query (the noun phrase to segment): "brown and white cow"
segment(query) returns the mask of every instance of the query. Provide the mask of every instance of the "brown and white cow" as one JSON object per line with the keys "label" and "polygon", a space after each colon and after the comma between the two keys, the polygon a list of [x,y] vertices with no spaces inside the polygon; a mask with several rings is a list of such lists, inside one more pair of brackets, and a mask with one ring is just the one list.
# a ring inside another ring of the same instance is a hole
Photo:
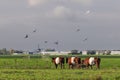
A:
{"label": "brown and white cow", "polygon": [[97,57],[88,57],[83,60],[82,61],[82,65],[85,65],[87,69],[88,67],[89,69],[89,65],[90,66],[92,70],[92,66],[95,65],[96,65],[96,68],[99,69],[100,69],[100,65],[101,59]]}
{"label": "brown and white cow", "polygon": [[73,69],[75,67],[79,68],[81,63],[81,58],[77,57],[69,57],[67,58],[66,59],[66,64],[67,62],[69,66],[69,70],[71,67]]}
{"label": "brown and white cow", "polygon": [[61,69],[64,68],[64,57],[55,57],[57,58],[52,58],[52,62],[55,64],[56,70],[57,68],[60,63]]}

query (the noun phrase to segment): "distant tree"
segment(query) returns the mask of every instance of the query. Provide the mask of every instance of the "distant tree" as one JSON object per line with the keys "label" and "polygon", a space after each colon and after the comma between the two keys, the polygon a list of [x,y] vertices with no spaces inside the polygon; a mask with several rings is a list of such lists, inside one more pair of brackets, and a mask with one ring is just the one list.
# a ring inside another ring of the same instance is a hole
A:
{"label": "distant tree", "polygon": [[9,55],[10,54],[9,51],[8,52],[6,48],[4,48],[0,50],[0,55]]}
{"label": "distant tree", "polygon": [[78,54],[78,50],[71,50],[71,54]]}
{"label": "distant tree", "polygon": [[79,54],[82,55],[82,51],[81,50]]}
{"label": "distant tree", "polygon": [[55,49],[47,49],[44,51],[55,51]]}
{"label": "distant tree", "polygon": [[107,51],[104,51],[103,55],[110,55],[111,51],[109,50],[105,50]]}
{"label": "distant tree", "polygon": [[0,50],[0,55],[3,55],[2,50]]}
{"label": "distant tree", "polygon": [[14,52],[14,49],[10,49],[9,52],[11,54],[15,53]]}
{"label": "distant tree", "polygon": [[96,51],[94,50],[90,50],[86,53],[89,55],[95,55],[96,53]]}

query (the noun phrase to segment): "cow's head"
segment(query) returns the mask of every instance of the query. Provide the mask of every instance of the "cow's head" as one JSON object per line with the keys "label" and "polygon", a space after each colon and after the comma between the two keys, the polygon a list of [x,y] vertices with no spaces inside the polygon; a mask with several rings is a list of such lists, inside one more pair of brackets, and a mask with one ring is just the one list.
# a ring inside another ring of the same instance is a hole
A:
{"label": "cow's head", "polygon": [[55,58],[52,58],[52,62],[55,62]]}
{"label": "cow's head", "polygon": [[80,64],[81,63],[81,59],[77,57],[75,57],[75,61],[74,59],[75,63]]}

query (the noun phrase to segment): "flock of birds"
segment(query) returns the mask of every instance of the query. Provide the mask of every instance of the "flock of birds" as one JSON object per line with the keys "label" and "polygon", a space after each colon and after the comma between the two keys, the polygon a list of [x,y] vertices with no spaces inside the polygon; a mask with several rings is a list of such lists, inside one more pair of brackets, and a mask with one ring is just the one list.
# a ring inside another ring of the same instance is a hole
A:
{"label": "flock of birds", "polygon": [[[90,9],[89,11],[88,9],[85,13],[85,15],[87,15],[91,13]],[[27,33],[24,38],[25,38],[25,39],[29,37],[29,35]],[[84,40],[83,38],[83,41],[87,41],[88,39],[89,38],[85,38]],[[81,31],[80,30],[79,27],[76,31],[77,32]],[[34,29],[33,32],[34,33],[38,30]],[[57,44],[58,44],[58,42],[54,43]],[[44,42],[47,43],[47,41]]]}
{"label": "flock of birds", "polygon": [[[30,37],[29,36],[27,33],[24,38],[26,39]],[[36,33],[37,30],[35,29],[34,28],[33,33]],[[84,40],[83,38],[83,41],[87,41],[88,39],[89,38],[85,38]],[[81,29],[77,29],[76,32],[79,32],[80,30]],[[58,41],[54,43],[56,44],[57,45],[58,45]],[[44,43],[47,43],[49,41],[44,41]]]}
{"label": "flock of birds", "polygon": [[[90,10],[87,10],[85,13],[85,15],[87,15],[91,13]],[[29,38],[30,35],[26,34],[24,38],[26,39]],[[87,36],[86,39],[85,37],[82,41],[84,42],[88,40]],[[37,29],[35,29],[31,32],[34,33],[38,32],[37,31]],[[58,46],[59,42],[57,41],[55,42],[53,43]],[[77,27],[76,32],[80,32],[80,29],[78,28]],[[44,41],[44,43],[48,43],[48,41]]]}
{"label": "flock of birds", "polygon": [[[57,47],[57,51],[58,49],[59,41],[56,41],[52,44],[55,44]],[[38,51],[38,52],[42,50],[43,49],[39,47],[39,43],[38,46],[38,47],[36,51]],[[29,38],[30,35],[26,34],[24,38],[26,39]],[[86,39],[85,37],[82,41],[84,42],[88,40],[87,36]],[[38,32],[37,31],[37,29],[35,29],[31,32],[34,33]],[[77,30],[76,28],[76,32],[80,32],[80,31],[79,27]],[[43,42],[46,44],[49,42],[46,40]]]}
{"label": "flock of birds", "polygon": [[[26,34],[24,38],[26,39],[29,38],[30,35]],[[37,31],[37,29],[35,29],[31,32],[34,33],[38,32]],[[53,43],[56,45],[58,45],[60,43],[57,41]],[[40,47],[39,49],[39,43],[38,45],[38,49],[36,50],[41,51]],[[44,41],[45,44],[49,43],[47,42],[49,41]]]}
{"label": "flock of birds", "polygon": [[[25,38],[25,39],[29,37],[27,33],[24,38]],[[33,29],[33,33],[34,33],[38,30],[35,29],[34,31]]]}
{"label": "flock of birds", "polygon": [[[87,15],[91,13],[91,12],[92,11],[88,10],[83,14]],[[27,33],[24,38],[25,38],[25,39],[29,37],[29,35]],[[86,38],[82,41],[87,41],[89,39],[87,38]],[[81,31],[80,30],[79,27],[76,31],[77,32]],[[33,32],[34,33],[38,30],[34,29]],[[47,43],[47,41],[44,42]],[[58,44],[57,42],[56,44]]]}

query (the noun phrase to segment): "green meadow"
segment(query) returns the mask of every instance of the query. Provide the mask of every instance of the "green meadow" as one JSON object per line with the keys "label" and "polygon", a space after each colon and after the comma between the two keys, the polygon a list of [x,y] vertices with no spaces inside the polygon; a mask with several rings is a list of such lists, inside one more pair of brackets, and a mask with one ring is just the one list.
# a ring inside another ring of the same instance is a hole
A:
{"label": "green meadow", "polygon": [[[51,61],[51,57],[55,57],[53,56],[41,56],[37,55],[39,56],[0,56],[0,80],[120,80],[120,56],[100,56],[101,58],[101,68],[96,70],[95,65],[92,70],[90,69],[68,69],[68,64],[65,64],[65,69],[60,69],[60,67],[57,68],[59,69],[55,69],[55,67],[53,63]],[[88,56],[79,56],[83,59]]]}

